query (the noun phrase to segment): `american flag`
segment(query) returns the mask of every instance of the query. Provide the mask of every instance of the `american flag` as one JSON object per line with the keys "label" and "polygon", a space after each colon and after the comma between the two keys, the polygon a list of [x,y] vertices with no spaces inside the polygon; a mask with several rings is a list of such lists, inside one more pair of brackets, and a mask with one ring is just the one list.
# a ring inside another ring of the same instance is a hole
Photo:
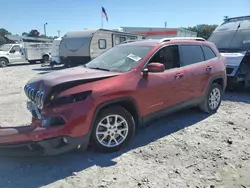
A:
{"label": "american flag", "polygon": [[102,13],[103,17],[106,17],[106,21],[108,22],[108,16],[106,11],[104,7],[102,7]]}

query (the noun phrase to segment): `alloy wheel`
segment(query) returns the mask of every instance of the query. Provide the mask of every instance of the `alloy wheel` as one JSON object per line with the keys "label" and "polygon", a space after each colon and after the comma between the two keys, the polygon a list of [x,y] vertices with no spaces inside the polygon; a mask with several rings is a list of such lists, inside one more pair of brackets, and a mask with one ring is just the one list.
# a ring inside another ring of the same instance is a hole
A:
{"label": "alloy wheel", "polygon": [[208,104],[211,109],[213,110],[217,108],[220,103],[221,97],[221,93],[219,89],[218,88],[214,88],[211,92],[209,96]]}
{"label": "alloy wheel", "polygon": [[98,142],[102,145],[106,147],[114,147],[118,146],[123,143],[126,139],[128,135],[129,129],[128,123],[122,116],[113,114],[115,115],[109,115],[103,118],[98,124],[96,130],[96,137]]}

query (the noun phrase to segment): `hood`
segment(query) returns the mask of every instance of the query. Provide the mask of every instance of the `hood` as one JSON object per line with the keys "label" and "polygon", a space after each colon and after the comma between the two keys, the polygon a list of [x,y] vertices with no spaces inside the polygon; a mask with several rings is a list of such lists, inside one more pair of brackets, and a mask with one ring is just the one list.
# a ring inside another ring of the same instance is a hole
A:
{"label": "hood", "polygon": [[85,67],[77,66],[79,67],[70,68],[57,71],[45,74],[41,76],[37,76],[30,80],[27,84],[33,83],[36,82],[42,82],[46,85],[53,87],[54,86],[62,83],[75,81],[84,80],[88,80],[102,78],[109,77],[121,74],[122,73],[105,71],[100,70],[84,68]]}
{"label": "hood", "polygon": [[10,52],[2,51],[0,50],[0,56],[2,55],[6,55]]}
{"label": "hood", "polygon": [[220,54],[226,58],[226,64],[229,66],[239,66],[241,63],[246,53],[246,51],[241,51],[243,52],[231,53],[222,53]]}
{"label": "hood", "polygon": [[[45,74],[41,76],[37,76],[27,82],[26,87],[25,85],[25,89],[26,91],[29,85],[29,90],[33,90],[36,92],[32,92],[35,96],[35,93],[39,90],[43,92],[46,96],[50,92],[52,88],[56,90],[56,92],[60,92],[61,91],[78,85],[95,81],[115,76],[121,74],[121,73],[105,71],[93,69],[88,69],[81,66],[77,66],[79,67],[69,68],[65,69]],[[27,97],[31,98],[33,97],[29,96]]]}

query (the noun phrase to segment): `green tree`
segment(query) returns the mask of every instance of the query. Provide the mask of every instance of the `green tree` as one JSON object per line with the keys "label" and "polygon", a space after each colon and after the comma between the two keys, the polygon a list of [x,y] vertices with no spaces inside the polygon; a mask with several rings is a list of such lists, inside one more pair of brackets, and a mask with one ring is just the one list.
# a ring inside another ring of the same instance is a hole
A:
{"label": "green tree", "polygon": [[187,27],[182,29],[186,29],[192,31],[197,32],[197,36],[200,37],[207,39],[209,38],[209,37],[216,28],[219,25],[210,25],[204,24],[201,24],[197,25],[193,27]]}
{"label": "green tree", "polygon": [[0,28],[0,45],[4,44],[8,42],[9,42],[8,39],[5,38],[5,35],[12,34],[10,32],[3,28]]}

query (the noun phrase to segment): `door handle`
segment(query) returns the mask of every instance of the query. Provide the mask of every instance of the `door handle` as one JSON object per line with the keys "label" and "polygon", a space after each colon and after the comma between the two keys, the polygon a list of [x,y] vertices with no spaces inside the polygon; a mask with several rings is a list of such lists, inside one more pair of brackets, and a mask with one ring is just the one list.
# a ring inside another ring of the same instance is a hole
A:
{"label": "door handle", "polygon": [[206,69],[206,71],[211,71],[212,69],[212,67],[211,66],[207,66]]}
{"label": "door handle", "polygon": [[182,73],[177,73],[175,76],[176,79],[178,79],[184,76],[184,74]]}

